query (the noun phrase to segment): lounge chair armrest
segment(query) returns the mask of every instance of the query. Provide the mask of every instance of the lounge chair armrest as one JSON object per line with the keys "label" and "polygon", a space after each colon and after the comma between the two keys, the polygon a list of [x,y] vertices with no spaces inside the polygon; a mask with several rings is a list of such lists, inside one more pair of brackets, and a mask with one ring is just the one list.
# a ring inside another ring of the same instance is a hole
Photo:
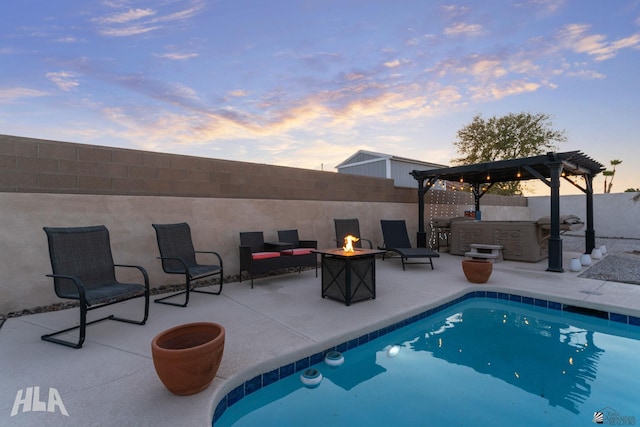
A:
{"label": "lounge chair armrest", "polygon": [[239,247],[240,261],[242,266],[246,266],[251,265],[252,259],[252,255],[251,246],[245,245],[240,245]]}
{"label": "lounge chair armrest", "polygon": [[114,264],[114,267],[133,268],[139,270],[143,277],[145,287],[148,291],[149,287],[149,278],[146,269],[141,266],[135,265],[118,264]]}
{"label": "lounge chair armrest", "polygon": [[165,257],[159,256],[161,257],[157,257],[157,259],[164,260],[174,260],[178,261],[182,264],[185,271],[189,269],[188,268],[186,262],[185,263],[184,259],[177,257]]}
{"label": "lounge chair armrest", "polygon": [[218,260],[220,268],[221,266],[222,268],[222,258],[218,252],[212,251],[194,251],[197,255],[197,253],[206,254],[212,254],[216,256]]}
{"label": "lounge chair armrest", "polygon": [[77,288],[78,290],[80,301],[88,305],[86,302],[85,287],[81,280],[77,277],[73,276],[56,274],[47,274],[46,277],[51,277],[55,279],[64,279],[71,280]]}

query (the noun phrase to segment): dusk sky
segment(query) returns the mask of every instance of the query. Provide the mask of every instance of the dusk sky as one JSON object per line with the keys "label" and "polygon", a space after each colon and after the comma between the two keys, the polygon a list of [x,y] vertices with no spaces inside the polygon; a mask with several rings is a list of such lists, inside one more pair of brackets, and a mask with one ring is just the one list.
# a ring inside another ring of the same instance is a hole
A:
{"label": "dusk sky", "polygon": [[[485,118],[523,112],[549,114],[554,129],[566,131],[568,141],[560,145],[559,151],[579,150],[608,167],[613,159],[619,160],[612,193],[640,187],[640,0],[487,0],[449,1],[415,0],[166,0],[150,1],[116,0],[3,1],[0,10],[0,134],[334,171],[336,166],[360,148],[445,165],[458,155],[453,144],[457,131],[479,114]],[[603,178],[597,177],[594,192],[603,193]],[[573,186],[563,185],[563,193],[575,193]]]}

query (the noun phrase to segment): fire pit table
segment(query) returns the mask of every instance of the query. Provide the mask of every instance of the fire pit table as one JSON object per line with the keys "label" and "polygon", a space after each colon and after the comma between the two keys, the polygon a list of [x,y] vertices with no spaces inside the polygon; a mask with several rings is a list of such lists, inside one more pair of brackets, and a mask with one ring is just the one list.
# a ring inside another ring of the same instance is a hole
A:
{"label": "fire pit table", "polygon": [[345,303],[347,307],[353,302],[369,299],[375,299],[376,295],[375,288],[375,256],[386,252],[382,250],[366,249],[356,249],[352,252],[341,249],[320,249],[313,251],[321,255],[321,274],[322,298],[327,297]]}

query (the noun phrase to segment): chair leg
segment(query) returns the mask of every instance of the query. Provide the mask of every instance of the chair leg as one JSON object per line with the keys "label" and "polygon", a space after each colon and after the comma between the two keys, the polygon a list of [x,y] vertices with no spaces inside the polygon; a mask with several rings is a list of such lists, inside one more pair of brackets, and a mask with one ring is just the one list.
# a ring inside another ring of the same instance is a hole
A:
{"label": "chair leg", "polygon": [[[81,348],[85,340],[87,323],[86,320],[86,314],[87,310],[85,301],[80,301],[80,325],[72,327],[49,334],[41,335],[42,340],[66,346],[77,349]],[[58,335],[71,331],[79,328],[79,337],[77,342],[75,342],[54,338]],[[89,324],[108,319],[106,318],[100,319],[90,322]]]}
{"label": "chair leg", "polygon": [[[186,307],[189,301],[190,281],[190,277],[188,273],[185,276],[185,290],[180,292],[175,293],[161,298],[155,299],[154,302],[162,304],[175,306],[182,307]],[[185,300],[183,304],[167,301],[165,300],[181,295],[185,293]]]}
{"label": "chair leg", "polygon": [[145,306],[144,317],[142,321],[138,321],[124,318],[118,317],[112,315],[106,318],[107,319],[114,320],[126,323],[141,325],[145,325],[148,318],[149,310],[149,299],[150,293],[148,289],[147,289],[144,296],[145,300]]}
{"label": "chair leg", "polygon": [[206,294],[215,295],[220,295],[223,289],[223,272],[224,271],[220,270],[219,277],[220,282],[219,286],[219,290],[217,292],[194,289],[190,290],[193,292]]}
{"label": "chair leg", "polygon": [[[145,311],[143,320],[141,321],[117,317],[113,315],[108,316],[88,322],[86,320],[88,310],[84,301],[80,302],[80,325],[72,327],[49,334],[41,335],[42,340],[58,344],[77,349],[82,348],[86,335],[86,327],[89,325],[106,320],[111,320],[140,325],[144,325],[148,319],[149,305],[149,293],[147,289],[144,296],[145,300]],[[79,336],[77,342],[69,341],[57,338],[54,338],[58,335],[66,333],[74,330],[79,329]]]}

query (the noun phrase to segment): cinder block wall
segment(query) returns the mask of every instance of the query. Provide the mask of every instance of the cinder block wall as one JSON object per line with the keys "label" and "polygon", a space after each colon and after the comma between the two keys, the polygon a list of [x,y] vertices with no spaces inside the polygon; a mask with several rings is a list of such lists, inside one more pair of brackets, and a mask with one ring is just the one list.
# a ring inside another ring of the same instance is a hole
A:
{"label": "cinder block wall", "polygon": [[[74,226],[104,224],[109,228],[115,262],[139,264],[148,270],[153,287],[178,282],[178,277],[164,274],[160,266],[152,223],[188,222],[192,228],[196,249],[220,251],[224,261],[225,275],[238,275],[239,231],[264,231],[266,240],[275,240],[279,229],[297,228],[303,239],[317,239],[321,247],[334,247],[333,218],[359,218],[363,236],[381,245],[380,219],[406,219],[411,237],[417,233],[417,190],[393,187],[393,180],[357,176],[310,170],[140,151],[0,135],[0,314],[60,302],[53,292],[51,280],[44,275],[51,272],[44,226]],[[457,216],[472,208],[473,199],[468,193],[433,191],[427,194],[425,220],[435,217]],[[529,219],[525,198],[511,198],[487,195],[483,197],[483,219]]]}
{"label": "cinder block wall", "polygon": [[[394,187],[393,180],[262,164],[132,150],[4,135],[0,135],[0,192],[151,196],[198,197],[217,198],[338,201],[417,203],[417,194],[415,189]],[[452,204],[473,205],[473,199],[469,193],[435,191],[427,193],[426,204],[448,205]],[[482,205],[513,206],[526,206],[526,199],[485,195]]]}
{"label": "cinder block wall", "polygon": [[250,198],[292,200],[349,200],[416,203],[415,190],[394,187],[392,180],[357,176],[279,166],[140,151],[0,135],[0,192],[35,192],[77,194],[231,198]]}

